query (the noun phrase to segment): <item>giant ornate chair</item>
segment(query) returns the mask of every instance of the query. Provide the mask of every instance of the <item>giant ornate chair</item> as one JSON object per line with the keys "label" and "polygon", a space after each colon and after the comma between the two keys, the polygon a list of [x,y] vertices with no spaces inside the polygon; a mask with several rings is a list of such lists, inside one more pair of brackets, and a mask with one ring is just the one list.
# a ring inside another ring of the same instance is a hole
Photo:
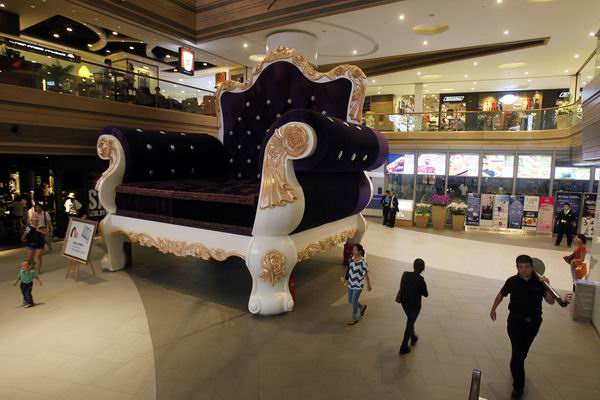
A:
{"label": "giant ornate chair", "polygon": [[112,271],[125,268],[124,239],[176,255],[222,260],[235,256],[244,258],[253,280],[248,308],[254,314],[275,314],[290,311],[294,304],[288,288],[288,280],[296,263],[344,242],[354,243],[360,240],[366,228],[361,212],[371,200],[372,186],[364,171],[379,168],[388,154],[388,144],[381,134],[360,124],[367,79],[358,67],[342,65],[326,73],[319,72],[293,49],[279,48],[269,54],[256,70],[253,82],[241,83],[226,81],[217,92],[218,136],[110,127],[104,129],[97,143],[98,156],[111,162],[97,184],[101,203],[108,212],[100,226],[108,249],[102,265]]}

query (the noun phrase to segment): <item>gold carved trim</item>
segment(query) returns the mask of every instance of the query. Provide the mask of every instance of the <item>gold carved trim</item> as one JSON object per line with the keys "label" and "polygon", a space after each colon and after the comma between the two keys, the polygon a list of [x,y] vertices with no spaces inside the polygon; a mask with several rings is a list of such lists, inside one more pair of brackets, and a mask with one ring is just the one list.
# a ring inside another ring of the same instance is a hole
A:
{"label": "gold carved trim", "polygon": [[352,82],[352,90],[349,115],[352,120],[358,123],[362,123],[362,112],[366,89],[366,76],[360,68],[356,66],[346,64],[340,65],[325,73],[317,71],[315,67],[299,53],[294,49],[281,46],[271,51],[262,62],[257,65],[252,78],[243,83],[227,80],[218,88],[216,96],[216,104],[217,118],[220,129],[221,125],[221,116],[220,99],[223,92],[238,90],[245,90],[251,87],[254,79],[263,69],[265,64],[275,61],[288,59],[299,68],[305,77],[313,81],[317,81],[326,76],[330,81],[344,77],[348,79]]}
{"label": "gold carved trim", "polygon": [[276,130],[268,142],[266,148],[262,174],[260,197],[260,208],[263,209],[284,206],[288,203],[294,202],[297,198],[294,188],[287,182],[287,160],[291,157],[299,157],[308,150],[309,138],[309,133],[300,124],[288,124],[284,127]]}
{"label": "gold carved trim", "polygon": [[219,261],[223,261],[230,257],[238,257],[245,260],[246,258],[245,254],[229,251],[219,248],[211,248],[199,243],[188,243],[184,241],[179,241],[171,239],[157,238],[145,233],[141,233],[121,231],[113,232],[113,235],[117,235],[122,234],[128,237],[130,241],[146,247],[153,247],[164,253],[169,253],[178,256],[191,256],[207,260],[211,258]]}
{"label": "gold carved trim", "polygon": [[263,258],[261,274],[260,272],[259,277],[268,282],[272,287],[277,282],[284,278],[286,273],[285,270],[285,257],[282,253],[277,250],[269,250]]}
{"label": "gold carved trim", "polygon": [[351,228],[353,229],[345,230],[338,234],[329,237],[319,241],[311,243],[305,246],[302,250],[298,252],[298,261],[302,261],[307,259],[319,253],[324,252],[330,249],[335,247],[340,244],[344,243],[350,238],[354,237],[357,231],[357,228]]}
{"label": "gold carved trim", "polygon": [[120,156],[117,150],[116,138],[111,136],[101,135],[98,140],[96,147],[98,156],[102,159],[109,160],[109,165],[100,178],[97,182],[95,188],[98,192],[100,189],[101,183],[109,176],[114,172],[118,165],[120,161]]}

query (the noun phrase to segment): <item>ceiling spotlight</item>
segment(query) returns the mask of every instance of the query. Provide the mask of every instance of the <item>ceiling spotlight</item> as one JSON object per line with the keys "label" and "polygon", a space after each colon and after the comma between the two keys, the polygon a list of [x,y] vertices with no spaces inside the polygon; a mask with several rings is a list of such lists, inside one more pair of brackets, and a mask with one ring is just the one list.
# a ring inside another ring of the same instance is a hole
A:
{"label": "ceiling spotlight", "polygon": [[527,79],[527,82],[531,82],[531,79]]}
{"label": "ceiling spotlight", "polygon": [[5,8],[5,4],[4,3],[0,3],[0,8]]}
{"label": "ceiling spotlight", "polygon": [[172,57],[168,54],[164,57],[169,58],[170,58]]}
{"label": "ceiling spotlight", "polygon": [[508,35],[509,33],[509,31],[508,30],[504,30],[503,34],[504,32],[504,35]]}
{"label": "ceiling spotlight", "polygon": [[90,48],[94,45],[91,44],[87,44],[87,47]]}
{"label": "ceiling spotlight", "polygon": [[202,63],[203,66],[207,66],[208,64],[205,62]]}
{"label": "ceiling spotlight", "polygon": [[74,30],[70,27],[68,27],[65,29],[69,32],[72,32]]}
{"label": "ceiling spotlight", "polygon": [[372,79],[372,83],[376,83],[376,80],[374,79]]}
{"label": "ceiling spotlight", "polygon": [[474,82],[471,83],[474,85],[476,85],[478,83],[474,81]]}
{"label": "ceiling spotlight", "polygon": [[116,36],[118,35],[118,32],[114,31],[112,31],[112,34]]}
{"label": "ceiling spotlight", "polygon": [[59,38],[60,37],[59,34],[55,33],[53,35],[54,38]]}
{"label": "ceiling spotlight", "polygon": [[423,45],[426,45],[424,46],[428,45],[428,41],[423,41]]}
{"label": "ceiling spotlight", "polygon": [[110,53],[110,50],[106,49],[108,50],[105,50],[106,53]]}
{"label": "ceiling spotlight", "polygon": [[594,77],[590,76],[587,76],[588,79],[592,79]]}
{"label": "ceiling spotlight", "polygon": [[420,70],[419,72],[418,70],[417,75],[419,75],[420,77],[421,73]]}
{"label": "ceiling spotlight", "polygon": [[474,87],[471,87],[470,90],[474,90]]}
{"label": "ceiling spotlight", "polygon": [[579,54],[575,54],[574,57],[575,58],[579,58]]}
{"label": "ceiling spotlight", "polygon": [[378,91],[377,94],[380,95],[382,93]]}
{"label": "ceiling spotlight", "polygon": [[381,90],[381,87],[376,88],[379,90]]}
{"label": "ceiling spotlight", "polygon": [[404,20],[405,19],[405,15],[401,14],[400,16],[399,14],[399,20]]}
{"label": "ceiling spotlight", "polygon": [[243,43],[243,47],[246,48],[248,48],[248,44],[247,43]]}
{"label": "ceiling spotlight", "polygon": [[468,74],[466,74],[465,73],[464,78],[468,78]]}
{"label": "ceiling spotlight", "polygon": [[496,0],[497,5],[498,4],[502,4],[503,0]]}
{"label": "ceiling spotlight", "polygon": [[528,75],[528,71],[525,71],[524,74],[527,75]]}
{"label": "ceiling spotlight", "polygon": [[175,67],[174,72],[178,72],[178,69],[176,68]]}
{"label": "ceiling spotlight", "polygon": [[129,46],[129,49],[134,50],[134,46]]}
{"label": "ceiling spotlight", "polygon": [[355,56],[357,54],[357,50],[353,50],[352,52]]}
{"label": "ceiling spotlight", "polygon": [[183,82],[183,79],[179,78],[181,79],[178,79],[179,82]]}
{"label": "ceiling spotlight", "polygon": [[568,73],[568,69],[566,69],[565,68],[564,73]]}
{"label": "ceiling spotlight", "polygon": [[473,66],[477,66],[478,64],[479,63],[475,61],[474,63],[473,61]]}
{"label": "ceiling spotlight", "polygon": [[595,36],[595,32],[589,32],[589,36],[591,37]]}
{"label": "ceiling spotlight", "polygon": [[37,7],[34,5],[30,5],[30,8],[34,9]]}

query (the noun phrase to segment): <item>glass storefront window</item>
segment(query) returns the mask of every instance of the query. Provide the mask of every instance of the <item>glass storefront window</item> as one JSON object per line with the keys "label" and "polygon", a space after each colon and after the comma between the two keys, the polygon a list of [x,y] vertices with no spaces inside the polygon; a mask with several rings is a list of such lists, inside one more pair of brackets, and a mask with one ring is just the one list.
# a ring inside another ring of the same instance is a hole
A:
{"label": "glass storefront window", "polygon": [[419,154],[417,164],[416,201],[418,202],[434,193],[443,194],[445,190],[446,154],[427,153],[427,154]]}
{"label": "glass storefront window", "polygon": [[549,192],[552,158],[550,155],[520,155],[518,159],[518,165],[516,194],[529,195],[547,195]]}
{"label": "glass storefront window", "polygon": [[590,168],[578,167],[557,167],[555,169],[555,178],[553,186],[553,193],[558,191],[579,192],[587,192],[589,188],[589,182],[591,175]]}
{"label": "glass storefront window", "polygon": [[484,154],[482,158],[481,185],[481,193],[496,194],[508,194],[512,193],[514,169],[514,155],[494,154]]}
{"label": "glass storefront window", "polygon": [[388,155],[388,163],[386,166],[386,171],[388,178],[388,182],[387,189],[394,191],[399,199],[413,200],[414,175],[414,162],[415,154],[393,153]]}
{"label": "glass storefront window", "polygon": [[448,194],[458,197],[466,199],[468,193],[477,192],[479,169],[479,154],[451,154],[449,158],[449,163]]}

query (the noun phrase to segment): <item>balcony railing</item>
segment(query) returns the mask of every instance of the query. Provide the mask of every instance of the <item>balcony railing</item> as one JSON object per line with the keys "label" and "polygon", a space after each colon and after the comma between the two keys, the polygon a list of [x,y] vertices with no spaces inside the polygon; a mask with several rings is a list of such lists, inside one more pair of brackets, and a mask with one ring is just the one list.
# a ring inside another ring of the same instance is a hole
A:
{"label": "balcony railing", "polygon": [[143,74],[86,61],[74,62],[56,59],[23,50],[16,50],[3,45],[0,39],[0,84],[8,84],[71,95],[105,100],[214,116],[215,112],[215,101],[214,92],[179,83],[153,77]]}
{"label": "balcony railing", "polygon": [[373,113],[367,112],[364,116],[367,126],[381,131],[392,132],[445,131],[528,131],[562,129],[572,127],[581,121],[582,114],[580,101],[569,105],[556,107],[522,111],[470,111],[407,113],[403,114]]}

